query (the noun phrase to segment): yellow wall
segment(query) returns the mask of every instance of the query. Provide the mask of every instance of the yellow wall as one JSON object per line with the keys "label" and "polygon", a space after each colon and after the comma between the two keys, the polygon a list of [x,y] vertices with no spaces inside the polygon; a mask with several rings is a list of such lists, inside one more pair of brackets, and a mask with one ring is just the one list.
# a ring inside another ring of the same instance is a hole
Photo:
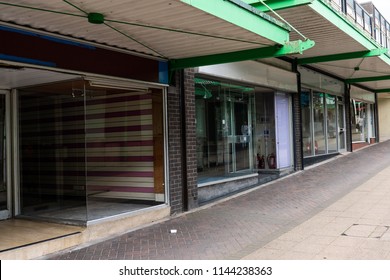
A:
{"label": "yellow wall", "polygon": [[379,121],[379,125],[380,141],[384,141],[390,139],[390,98],[379,98],[378,101]]}

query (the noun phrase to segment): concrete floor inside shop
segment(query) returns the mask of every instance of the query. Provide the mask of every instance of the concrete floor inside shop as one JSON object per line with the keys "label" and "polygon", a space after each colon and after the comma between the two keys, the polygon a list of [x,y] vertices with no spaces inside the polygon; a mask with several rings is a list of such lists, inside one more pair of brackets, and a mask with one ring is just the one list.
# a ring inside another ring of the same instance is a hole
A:
{"label": "concrete floor inside shop", "polygon": [[[66,224],[62,224],[54,221],[33,219],[25,217],[21,218],[14,218],[0,221],[0,259],[36,259],[46,255],[69,249],[87,242],[92,242],[128,232],[166,218],[170,216],[170,207],[165,204],[161,204],[120,214],[103,219],[92,221],[82,226]],[[101,204],[100,207],[106,207]]]}

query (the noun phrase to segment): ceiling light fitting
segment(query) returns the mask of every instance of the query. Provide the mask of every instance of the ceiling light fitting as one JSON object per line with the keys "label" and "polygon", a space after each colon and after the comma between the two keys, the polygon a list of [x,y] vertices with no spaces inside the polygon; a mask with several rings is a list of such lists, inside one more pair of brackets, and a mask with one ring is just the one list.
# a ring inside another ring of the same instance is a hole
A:
{"label": "ceiling light fitting", "polygon": [[95,24],[103,24],[104,22],[104,15],[100,13],[89,13],[88,16],[88,22]]}
{"label": "ceiling light fitting", "polygon": [[93,81],[89,81],[89,85],[93,87],[103,88],[110,89],[118,89],[127,90],[135,92],[143,92],[148,93],[149,91],[149,89],[145,87],[140,87],[131,85],[112,83],[102,83]]}
{"label": "ceiling light fitting", "polygon": [[84,78],[88,82],[90,86],[95,87],[104,88],[111,89],[109,88],[116,89],[121,89],[134,91],[143,92],[149,92],[149,87],[146,85],[141,84],[137,83],[134,83],[130,81],[114,79],[109,79],[100,77],[96,77],[88,76]]}

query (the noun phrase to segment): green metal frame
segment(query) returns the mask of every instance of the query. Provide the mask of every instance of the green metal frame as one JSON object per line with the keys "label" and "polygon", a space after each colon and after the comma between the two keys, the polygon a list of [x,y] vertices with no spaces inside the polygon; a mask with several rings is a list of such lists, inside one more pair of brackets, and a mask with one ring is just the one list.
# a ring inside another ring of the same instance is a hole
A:
{"label": "green metal frame", "polygon": [[[314,46],[316,42],[309,40],[300,40],[289,42],[289,32],[291,29],[285,24],[274,19],[251,5],[253,1],[231,0],[215,0],[211,1],[199,0],[180,0],[194,7],[245,29],[271,41],[275,45],[265,47],[219,54],[201,56],[175,59],[169,61],[169,68],[171,73],[176,70],[195,67],[218,64],[274,57],[279,57],[294,54],[301,54],[306,50]],[[314,0],[283,0],[284,6],[299,5],[311,3]],[[278,1],[272,1],[275,5]]]}
{"label": "green metal frame", "polygon": [[271,41],[282,45],[289,41],[289,36],[290,28],[285,24],[272,18],[264,13],[240,0],[215,0],[211,1],[201,0],[180,0],[183,2],[198,9],[222,19],[235,25],[245,29]]}
{"label": "green metal frame", "polygon": [[300,65],[318,63],[333,61],[346,60],[360,58],[377,57],[387,53],[389,49],[385,48],[378,48],[380,49],[375,49],[371,50],[354,52],[329,55],[313,57],[298,59],[297,62]]}
{"label": "green metal frame", "polygon": [[350,84],[358,83],[367,82],[377,81],[390,80],[390,75],[385,75],[381,76],[376,76],[368,77],[354,78],[346,79],[345,81]]}
{"label": "green metal frame", "polygon": [[[314,0],[267,0],[263,2],[265,2],[267,6],[268,6],[273,10],[279,10],[296,7],[299,6],[311,4]],[[269,8],[265,6],[260,2],[257,0],[241,0],[243,1],[258,9],[263,12],[268,12]]]}
{"label": "green metal frame", "polygon": [[289,42],[282,46],[274,46],[247,50],[227,53],[194,57],[180,59],[170,60],[170,71],[180,70],[180,69],[225,63],[228,63],[241,61],[283,56],[293,54],[302,54],[306,50],[314,46],[316,42],[309,40],[304,41],[298,40],[296,41]]}
{"label": "green metal frame", "polygon": [[390,93],[390,88],[386,88],[388,89],[384,89],[372,90],[376,93]]}

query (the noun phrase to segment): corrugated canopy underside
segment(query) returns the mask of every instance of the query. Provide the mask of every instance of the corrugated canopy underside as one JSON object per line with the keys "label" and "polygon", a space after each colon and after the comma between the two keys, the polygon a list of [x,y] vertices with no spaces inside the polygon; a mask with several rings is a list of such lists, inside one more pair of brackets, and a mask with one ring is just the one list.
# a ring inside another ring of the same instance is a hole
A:
{"label": "corrugated canopy underside", "polygon": [[[71,2],[59,0],[38,0],[34,1],[20,0],[9,0],[0,2],[0,22],[9,23],[92,42],[124,50],[153,56],[158,58],[173,59],[236,51],[257,48],[275,44],[271,41],[240,27],[197,9],[178,0],[155,0],[151,1],[125,0],[98,1],[94,0],[72,0]],[[103,24],[96,24],[88,23],[87,13],[100,13],[104,15],[105,20]]]}

